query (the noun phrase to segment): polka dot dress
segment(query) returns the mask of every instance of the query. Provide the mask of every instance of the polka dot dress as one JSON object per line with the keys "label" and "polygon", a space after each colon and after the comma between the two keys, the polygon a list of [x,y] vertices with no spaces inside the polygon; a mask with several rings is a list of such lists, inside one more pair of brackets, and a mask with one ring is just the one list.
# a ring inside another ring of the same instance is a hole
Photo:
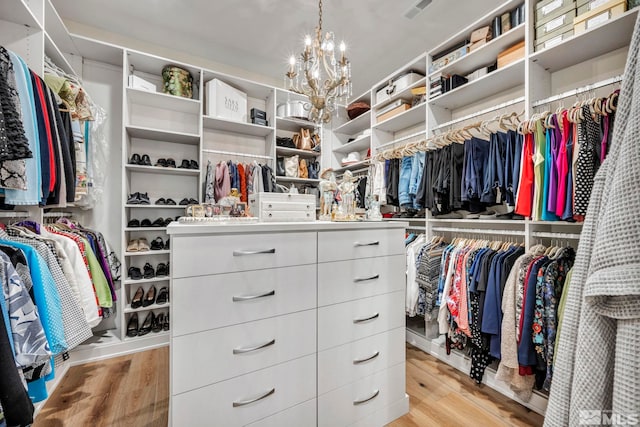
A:
{"label": "polka dot dress", "polygon": [[580,145],[578,155],[576,176],[575,179],[575,195],[574,218],[580,220],[584,219],[587,209],[593,185],[595,175],[600,165],[597,150],[597,145],[599,142],[599,124],[593,119],[588,106],[582,107],[583,119],[578,126],[578,137]]}

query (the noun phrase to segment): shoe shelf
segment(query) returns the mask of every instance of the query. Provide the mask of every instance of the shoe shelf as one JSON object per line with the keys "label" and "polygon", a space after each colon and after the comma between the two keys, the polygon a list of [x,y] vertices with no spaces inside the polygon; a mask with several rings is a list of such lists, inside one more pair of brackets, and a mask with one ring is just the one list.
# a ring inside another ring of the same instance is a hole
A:
{"label": "shoe shelf", "polygon": [[389,132],[396,132],[414,126],[425,123],[426,111],[426,101],[409,109],[397,115],[380,122],[373,125],[373,129],[386,131]]}
{"label": "shoe shelf", "polygon": [[167,228],[168,227],[127,227],[123,230],[126,232],[134,232],[138,231],[142,232],[153,231],[157,231],[166,232]]}
{"label": "shoe shelf", "polygon": [[170,250],[148,250],[146,251],[126,252],[125,251],[125,256],[144,256],[159,255],[163,255],[170,254]]}
{"label": "shoe shelf", "polygon": [[351,120],[350,120],[339,126],[334,129],[333,132],[345,135],[353,135],[358,133],[366,129],[370,128],[371,116],[371,110],[370,110]]}
{"label": "shoe shelf", "polygon": [[238,134],[260,137],[265,137],[275,130],[275,128],[271,126],[265,126],[248,123],[222,119],[210,116],[203,116],[203,127],[207,129],[228,132]]}
{"label": "shoe shelf", "polygon": [[166,209],[184,209],[187,207],[184,205],[160,205],[152,204],[148,205],[144,204],[125,204],[125,208],[145,208]]}
{"label": "shoe shelf", "polygon": [[126,91],[128,99],[131,103],[150,106],[167,110],[197,115],[200,111],[200,101],[192,99],[157,92],[153,92],[135,88],[127,87]]}
{"label": "shoe shelf", "polygon": [[139,126],[127,125],[126,128],[128,135],[133,138],[164,141],[184,144],[195,145],[200,144],[200,135],[197,134],[171,131]]}
{"label": "shoe shelf", "polygon": [[159,310],[165,308],[169,308],[170,304],[170,302],[166,302],[168,303],[160,304],[154,304],[144,307],[135,308],[131,308],[130,304],[127,304],[124,309],[124,313],[130,313],[147,311],[154,310]]}
{"label": "shoe shelf", "polygon": [[524,85],[525,77],[525,60],[524,58],[502,68],[498,69],[479,78],[429,100],[429,104],[452,110],[471,104],[512,88]]}
{"label": "shoe shelf", "polygon": [[284,147],[276,147],[276,154],[279,155],[289,156],[298,155],[305,158],[313,158],[321,156],[321,152],[317,152],[313,151],[296,149]]}
{"label": "shoe shelf", "polygon": [[554,72],[605,54],[628,45],[630,36],[632,33],[639,10],[638,8],[634,8],[619,16],[610,20],[603,24],[566,40],[552,47],[533,53],[530,57],[531,61],[539,65],[549,72]]}
{"label": "shoe shelf", "polygon": [[313,130],[316,127],[314,123],[307,120],[305,120],[290,118],[276,117],[276,127],[278,130],[282,130],[294,132],[299,132],[301,128],[309,129]]}
{"label": "shoe shelf", "polygon": [[168,167],[154,166],[134,165],[128,164],[124,166],[127,171],[136,172],[173,175],[197,176],[201,173],[199,169],[176,168]]}
{"label": "shoe shelf", "polygon": [[169,281],[171,277],[167,276],[162,276],[160,277],[156,277],[148,279],[142,279],[136,280],[129,278],[125,279],[124,282],[125,285],[139,284],[152,283],[165,281]]}
{"label": "shoe shelf", "polygon": [[350,142],[344,144],[333,149],[333,152],[338,153],[347,153],[357,151],[363,151],[369,148],[371,141],[371,135],[366,135]]}
{"label": "shoe shelf", "polygon": [[315,184],[319,183],[319,181],[321,180],[317,179],[299,178],[282,176],[276,176],[276,181],[286,182],[299,183],[304,183]]}
{"label": "shoe shelf", "polygon": [[131,341],[142,340],[146,338],[162,337],[164,336],[168,337],[170,332],[171,331],[161,331],[156,333],[152,331],[142,336],[129,337],[127,336],[124,337],[124,341]]}

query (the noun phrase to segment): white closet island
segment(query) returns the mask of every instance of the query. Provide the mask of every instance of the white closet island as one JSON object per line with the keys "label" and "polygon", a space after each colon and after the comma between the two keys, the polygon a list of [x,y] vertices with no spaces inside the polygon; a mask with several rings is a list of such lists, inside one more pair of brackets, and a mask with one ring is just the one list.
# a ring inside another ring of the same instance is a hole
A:
{"label": "white closet island", "polygon": [[309,222],[305,223],[260,223],[237,225],[171,224],[167,231],[171,238],[171,260],[170,425],[203,426],[382,426],[409,412],[409,400],[405,392],[405,267],[404,230],[407,224],[366,222],[348,223]]}

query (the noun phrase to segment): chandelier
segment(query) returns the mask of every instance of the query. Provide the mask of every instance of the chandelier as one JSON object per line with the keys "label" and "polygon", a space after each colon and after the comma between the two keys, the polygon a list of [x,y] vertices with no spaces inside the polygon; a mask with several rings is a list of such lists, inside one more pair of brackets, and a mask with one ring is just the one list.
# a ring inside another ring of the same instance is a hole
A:
{"label": "chandelier", "polygon": [[315,40],[308,35],[305,38],[305,44],[304,51],[297,57],[291,56],[289,62],[289,69],[285,76],[285,87],[290,91],[304,95],[309,99],[304,108],[309,112],[309,119],[317,124],[329,122],[338,102],[345,104],[351,93],[351,66],[345,55],[346,47],[344,42],[340,42],[340,58],[337,60],[335,37],[333,32],[322,33],[322,0],[319,0],[319,21],[315,31]]}

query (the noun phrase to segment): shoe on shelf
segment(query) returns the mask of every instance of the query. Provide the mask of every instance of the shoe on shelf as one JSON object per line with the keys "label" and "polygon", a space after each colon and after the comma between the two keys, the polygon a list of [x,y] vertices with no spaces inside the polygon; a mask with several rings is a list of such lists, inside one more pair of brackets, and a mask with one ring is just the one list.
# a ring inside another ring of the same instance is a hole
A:
{"label": "shoe on shelf", "polygon": [[189,204],[197,204],[199,203],[196,199],[192,198],[189,199]]}
{"label": "shoe on shelf", "polygon": [[155,166],[166,167],[167,167],[167,164],[166,159],[162,158],[161,158],[159,159],[158,159],[155,165]]}
{"label": "shoe on shelf", "polygon": [[189,199],[187,198],[183,198],[179,203],[179,205],[184,206],[189,205],[190,203]]}
{"label": "shoe on shelf", "polygon": [[128,274],[131,279],[134,280],[139,280],[143,278],[143,276],[139,268],[137,267],[130,267],[128,270]]}
{"label": "shoe on shelf", "polygon": [[174,219],[169,217],[164,220],[164,227],[168,226],[171,222],[173,222]]}
{"label": "shoe on shelf", "polygon": [[166,204],[166,199],[162,198],[158,198],[160,199],[156,200],[155,204],[158,205],[166,205],[167,203]]}
{"label": "shoe on shelf", "polygon": [[159,315],[155,316],[155,317],[152,324],[152,332],[157,333],[161,331],[162,331],[164,322],[164,315],[165,314],[161,313]]}
{"label": "shoe on shelf", "polygon": [[141,163],[141,158],[139,154],[133,154],[130,159],[129,164],[136,165],[140,165]]}
{"label": "shoe on shelf", "polygon": [[147,205],[151,205],[149,197],[147,193],[138,193],[139,195],[139,204]]}
{"label": "shoe on shelf", "polygon": [[151,244],[150,249],[153,250],[163,250],[164,248],[164,243],[162,238],[160,237],[156,237],[155,239],[151,241]]}
{"label": "shoe on shelf", "polygon": [[153,322],[155,318],[153,311],[149,311],[142,325],[139,329],[138,332],[138,336],[143,336],[147,334],[151,331]]}
{"label": "shoe on shelf", "polygon": [[179,168],[187,169],[190,169],[190,161],[186,159],[183,159],[181,165],[180,164]]}
{"label": "shoe on shelf", "polygon": [[142,238],[138,239],[138,251],[142,252],[151,250],[150,249],[150,247],[149,243],[146,238]]}
{"label": "shoe on shelf", "polygon": [[127,324],[127,331],[126,335],[129,337],[134,337],[138,335],[138,318],[137,313],[133,313],[130,318]]}
{"label": "shoe on shelf", "polygon": [[132,219],[127,223],[127,227],[130,228],[136,228],[141,227],[140,221],[137,219]]}
{"label": "shoe on shelf", "polygon": [[141,204],[141,195],[139,192],[135,192],[130,194],[127,200],[127,204]]}
{"label": "shoe on shelf", "polygon": [[145,154],[143,154],[141,158],[141,163],[138,164],[142,165],[147,166],[152,166],[152,164],[149,155]]}
{"label": "shoe on shelf", "polygon": [[141,227],[151,227],[152,225],[150,220],[145,218],[141,222]]}
{"label": "shoe on shelf", "polygon": [[163,263],[159,263],[157,267],[157,271],[156,273],[157,277],[163,277],[168,275],[168,267],[167,265]]}
{"label": "shoe on shelf", "polygon": [[167,198],[166,201],[166,205],[174,205],[174,206],[178,204],[175,202],[176,201],[170,198]]}
{"label": "shoe on shelf", "polygon": [[158,218],[149,226],[154,227],[164,227],[165,225],[164,219],[160,217],[161,218]]}
{"label": "shoe on shelf", "polygon": [[195,160],[191,160],[189,163],[189,168],[192,169],[197,170],[199,169],[199,165],[197,161]]}
{"label": "shoe on shelf", "polygon": [[168,288],[166,287],[162,287],[159,291],[156,300],[156,304],[166,304],[169,300],[169,295]]}
{"label": "shoe on shelf", "polygon": [[126,250],[128,252],[136,252],[140,251],[139,239],[132,239],[128,244]]}
{"label": "shoe on shelf", "polygon": [[166,243],[165,241],[164,248],[165,250],[169,250],[170,248],[170,238],[167,238]]}
{"label": "shoe on shelf", "polygon": [[144,266],[144,273],[143,277],[146,279],[150,279],[155,277],[156,274],[151,264],[147,262]]}
{"label": "shoe on shelf", "polygon": [[142,287],[139,287],[136,291],[133,298],[131,302],[131,308],[134,309],[141,307],[143,305],[143,301],[144,291]]}
{"label": "shoe on shelf", "polygon": [[152,285],[148,290],[144,299],[142,302],[142,307],[147,307],[155,303],[156,297],[156,289],[154,285]]}
{"label": "shoe on shelf", "polygon": [[175,160],[171,158],[168,158],[166,159],[167,167],[173,168],[176,168],[176,164]]}
{"label": "shoe on shelf", "polygon": [[169,318],[169,314],[168,313],[164,316],[164,320],[163,329],[164,331],[168,331],[170,328]]}

